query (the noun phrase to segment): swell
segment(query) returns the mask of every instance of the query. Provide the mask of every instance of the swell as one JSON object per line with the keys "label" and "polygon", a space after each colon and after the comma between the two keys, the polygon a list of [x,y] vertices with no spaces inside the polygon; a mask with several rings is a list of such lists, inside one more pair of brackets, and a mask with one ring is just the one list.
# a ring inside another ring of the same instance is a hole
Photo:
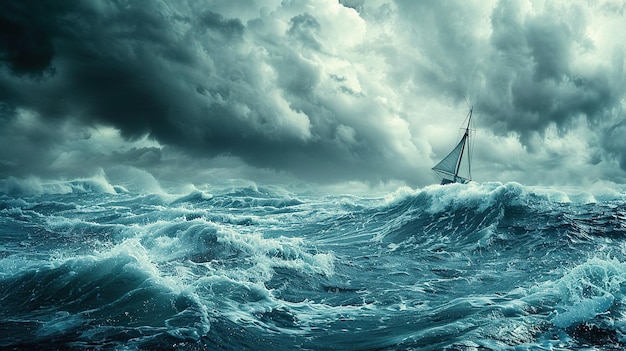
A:
{"label": "swell", "polygon": [[187,203],[199,206],[215,207],[219,208],[246,209],[259,208],[269,210],[278,210],[284,208],[301,205],[302,201],[288,194],[282,193],[278,193],[269,189],[256,188],[247,188],[239,189],[224,193],[219,191],[215,194],[211,194],[196,190],[173,201],[172,204],[182,204]]}
{"label": "swell", "polygon": [[84,348],[195,349],[289,348],[318,349],[443,349],[559,347],[559,342],[569,347],[606,342],[620,346],[624,330],[624,231],[621,201],[601,201],[563,202],[566,197],[511,183],[405,189],[384,198],[362,198],[351,196],[301,196],[260,188],[227,189],[210,193],[194,190],[184,195],[75,193],[0,198],[3,236],[0,283],[1,348],[47,346],[60,349]]}
{"label": "swell", "polygon": [[0,309],[1,330],[0,347],[20,347],[30,345],[47,345],[58,348],[101,347],[123,344],[140,346],[159,336],[175,336],[178,341],[196,343],[209,328],[208,317],[203,307],[192,295],[169,284],[152,264],[138,253],[136,248],[116,251],[104,256],[89,256],[74,258],[58,264],[51,264],[27,270],[0,280],[0,285],[2,305]]}
{"label": "swell", "polygon": [[[363,213],[363,222],[380,224],[375,238],[395,249],[422,249],[429,245],[434,250],[445,243],[449,248],[457,252],[477,250],[499,244],[525,246],[531,251],[542,249],[536,246],[538,242],[559,242],[567,246],[575,240],[593,242],[594,237],[622,239],[626,233],[625,212],[611,202],[589,203],[553,202],[554,195],[542,193],[515,183],[487,185],[432,187],[417,191],[412,194],[400,196],[384,206],[378,206]],[[497,249],[507,249],[501,246]]]}
{"label": "swell", "polygon": [[[343,301],[356,306],[370,302],[385,309],[391,319],[404,320],[395,311],[422,311],[436,319],[414,318],[395,330],[399,348],[440,349],[446,347],[465,349],[473,347],[535,349],[541,343],[554,346],[561,344],[576,348],[585,345],[610,345],[614,349],[621,349],[624,345],[623,275],[625,227],[620,198],[589,202],[590,196],[580,196],[582,202],[561,201],[568,197],[513,184],[433,187],[401,194],[390,199],[371,201],[368,206],[352,206],[324,221],[326,225],[320,227],[320,248],[348,252],[352,255],[336,254],[337,291],[346,291]],[[386,277],[374,284],[367,280],[377,276]],[[437,319],[439,313],[451,319]],[[371,273],[361,279],[362,271]]]}

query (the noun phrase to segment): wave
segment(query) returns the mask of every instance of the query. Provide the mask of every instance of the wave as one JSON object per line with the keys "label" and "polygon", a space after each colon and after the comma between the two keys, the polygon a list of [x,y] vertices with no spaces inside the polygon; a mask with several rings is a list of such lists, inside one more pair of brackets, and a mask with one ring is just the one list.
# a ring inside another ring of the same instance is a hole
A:
{"label": "wave", "polygon": [[[397,244],[410,238],[417,240],[443,235],[455,244],[474,243],[480,246],[484,246],[485,241],[493,241],[498,236],[514,234],[516,239],[527,235],[529,230],[524,230],[524,226],[560,238],[563,234],[571,236],[588,232],[592,235],[626,236],[626,228],[621,224],[626,213],[613,203],[618,203],[624,199],[624,194],[616,192],[609,195],[605,192],[600,195],[588,193],[581,193],[580,189],[570,189],[570,195],[559,190],[530,187],[515,183],[491,183],[477,184],[473,183],[469,185],[432,186],[422,189],[401,189],[363,211],[362,217],[368,218],[368,222],[375,223],[380,228],[367,228],[378,233],[374,240]],[[496,230],[503,227],[509,227],[506,232]],[[593,213],[583,217],[578,213]],[[588,206],[593,206],[593,210],[589,212]],[[580,202],[570,202],[575,198]]]}
{"label": "wave", "polygon": [[178,204],[187,203],[197,205],[203,204],[206,206],[239,209],[264,208],[268,210],[280,210],[295,206],[302,205],[303,201],[287,193],[283,192],[278,193],[269,189],[245,187],[240,189],[233,189],[227,192],[219,191],[213,194],[198,190],[195,190],[188,194],[175,199],[171,204]]}
{"label": "wave", "polygon": [[623,242],[626,237],[622,193],[538,188],[509,183],[433,186],[420,189],[401,188],[387,196],[374,198],[291,192],[248,184],[238,187],[188,187],[177,195],[160,191],[106,193],[95,188],[66,193],[41,193],[37,196],[0,195],[0,224],[3,234],[0,255],[0,348],[33,348],[36,343],[58,348],[111,348],[160,349],[165,348],[196,349],[300,348],[305,349],[493,349],[574,348],[584,345],[624,345],[624,298],[626,269]]}
{"label": "wave", "polygon": [[[18,274],[0,280],[3,304],[0,308],[0,330],[9,331],[0,336],[0,346],[17,348],[35,347],[40,344],[52,348],[111,346],[121,343],[142,348],[150,345],[155,337],[162,336],[167,340],[173,339],[177,342],[197,343],[210,327],[209,317],[204,307],[190,291],[162,274],[144,249],[137,242],[129,241],[106,254],[77,257],[26,270]],[[72,341],[68,344],[69,334]]]}
{"label": "wave", "polygon": [[468,184],[452,184],[444,186],[434,185],[420,189],[400,188],[395,192],[388,195],[384,200],[386,205],[399,205],[406,201],[428,201],[429,211],[434,212],[453,211],[458,208],[470,206],[483,208],[496,203],[503,203],[509,205],[558,204],[586,204],[620,202],[626,200],[626,192],[615,187],[611,188],[599,185],[590,187],[553,187],[529,186],[513,182],[508,183],[490,182],[480,184],[472,182]]}
{"label": "wave", "polygon": [[543,348],[560,348],[575,349],[584,345],[616,350],[626,348],[626,295],[626,264],[614,258],[593,257],[569,269],[563,269],[560,276],[529,288],[517,288],[497,298],[490,309],[494,309],[494,316],[507,318],[505,323],[500,319],[495,319],[476,332],[486,341],[481,346],[494,348],[499,342],[518,349],[525,345],[525,349],[533,349],[539,347],[539,342]]}
{"label": "wave", "polygon": [[[0,277],[0,289],[8,293],[3,299],[8,306],[23,305],[24,309],[12,312],[24,319],[24,334],[1,340],[0,345],[13,346],[28,342],[26,329],[39,331],[35,342],[62,342],[54,339],[60,335],[77,335],[77,342],[96,345],[107,340],[126,343],[138,339],[144,349],[151,338],[163,339],[172,333],[183,334],[177,342],[210,344],[212,340],[183,336],[192,333],[218,339],[222,336],[207,333],[206,313],[219,322],[216,330],[227,325],[244,321],[263,324],[267,330],[290,328],[289,321],[296,312],[287,306],[281,291],[292,289],[294,285],[301,284],[305,290],[309,282],[334,275],[334,257],[332,253],[318,251],[300,238],[283,236],[271,237],[247,227],[234,227],[229,223],[216,223],[201,217],[188,219],[181,215],[181,208],[161,208],[161,219],[154,212],[148,222],[142,223],[146,217],[134,217],[126,224],[119,218],[111,225],[88,221],[80,214],[74,220],[55,216],[42,217],[52,239],[46,243],[50,248],[58,233],[62,233],[59,255],[76,255],[68,246],[67,240],[82,242],[81,250],[91,249],[95,254],[59,259],[49,265],[45,260],[27,263]],[[150,307],[152,303],[167,306],[169,299],[186,301],[193,306],[177,312],[164,308]],[[139,300],[149,300],[150,312],[142,315],[137,311],[119,310],[141,304]],[[127,312],[134,318],[136,329],[146,328],[141,337],[129,331],[131,325],[123,324],[129,317],[119,315]],[[173,321],[183,312],[191,315],[179,329]],[[11,257],[0,261],[0,266],[21,264]],[[47,314],[49,324],[36,322],[36,314]],[[181,329],[200,323],[199,331]],[[85,242],[92,240],[99,244],[87,248]],[[35,304],[46,311],[36,311]],[[108,319],[120,321],[109,325]],[[282,285],[286,280],[293,285]],[[8,307],[6,314],[14,308]]]}
{"label": "wave", "polygon": [[0,193],[16,196],[26,196],[50,194],[94,193],[115,194],[129,192],[121,186],[114,186],[110,184],[103,173],[93,177],[66,181],[45,181],[34,177],[22,179],[11,177],[0,180]]}

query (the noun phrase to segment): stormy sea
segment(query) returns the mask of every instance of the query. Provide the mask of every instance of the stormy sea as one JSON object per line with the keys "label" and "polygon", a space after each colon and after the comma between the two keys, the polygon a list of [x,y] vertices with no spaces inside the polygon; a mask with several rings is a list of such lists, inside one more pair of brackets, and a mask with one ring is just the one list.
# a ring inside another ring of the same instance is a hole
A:
{"label": "stormy sea", "polygon": [[141,189],[96,178],[52,182],[12,179],[3,181],[0,196],[0,350],[550,350],[616,350],[626,348],[626,193],[618,190],[563,189],[496,183],[401,188],[379,196],[344,195],[241,183],[196,186],[170,191],[163,184]]}

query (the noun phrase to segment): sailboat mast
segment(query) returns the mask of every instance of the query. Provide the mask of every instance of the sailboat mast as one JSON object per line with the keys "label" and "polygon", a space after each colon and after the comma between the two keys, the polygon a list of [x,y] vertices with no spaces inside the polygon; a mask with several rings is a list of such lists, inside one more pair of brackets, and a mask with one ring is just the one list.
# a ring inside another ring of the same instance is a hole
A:
{"label": "sailboat mast", "polygon": [[463,156],[463,154],[467,140],[469,136],[469,131],[473,108],[470,108],[468,122],[463,139],[464,140],[459,158],[455,169],[454,180],[456,181],[460,168],[461,163]]}

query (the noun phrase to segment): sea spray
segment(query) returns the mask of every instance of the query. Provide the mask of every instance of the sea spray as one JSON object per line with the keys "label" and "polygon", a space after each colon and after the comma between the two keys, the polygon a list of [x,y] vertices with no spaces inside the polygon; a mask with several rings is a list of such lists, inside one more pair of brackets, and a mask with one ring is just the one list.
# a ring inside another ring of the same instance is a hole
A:
{"label": "sea spray", "polygon": [[493,183],[405,188],[381,197],[327,194],[253,185],[185,186],[170,194],[155,184],[142,188],[136,184],[110,184],[108,178],[97,174],[94,178],[58,182],[33,179],[4,181],[0,200],[0,331],[0,348],[95,349],[241,349],[376,350],[541,349],[624,348],[626,324],[624,294],[626,232],[623,194],[620,190],[530,187],[515,183]]}

